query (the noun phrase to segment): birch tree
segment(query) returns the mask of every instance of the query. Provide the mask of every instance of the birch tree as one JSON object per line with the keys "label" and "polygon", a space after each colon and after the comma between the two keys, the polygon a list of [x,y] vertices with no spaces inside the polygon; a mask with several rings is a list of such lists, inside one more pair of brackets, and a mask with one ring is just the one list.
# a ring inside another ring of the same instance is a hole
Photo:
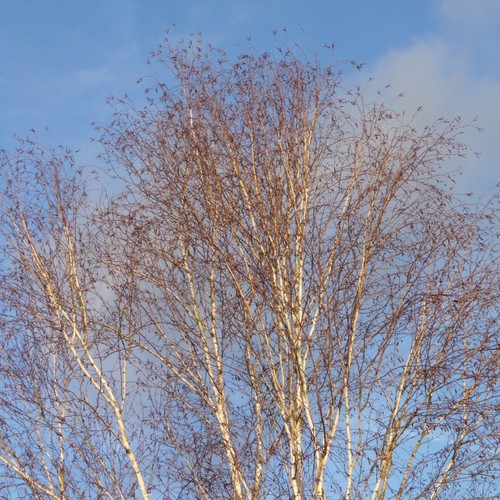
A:
{"label": "birch tree", "polygon": [[[128,100],[114,99],[115,121],[97,126],[109,177],[116,181],[112,193],[88,196],[71,160],[40,149],[26,168],[6,156],[3,228],[7,270],[3,274],[2,397],[17,402],[4,405],[0,453],[7,488],[24,488],[40,498],[89,498],[98,494],[110,497],[270,499],[492,498],[497,496],[499,430],[498,301],[499,290],[497,193],[475,203],[451,190],[455,178],[445,170],[445,160],[467,153],[459,134],[472,125],[443,119],[419,132],[406,117],[384,106],[381,95],[371,102],[359,89],[348,93],[341,85],[341,69],[325,61],[325,51],[311,54],[278,46],[274,55],[249,49],[235,61],[200,41],[167,42],[154,53],[156,66],[168,69],[168,84],[155,77],[148,91],[148,106],[138,109]],[[30,420],[29,429],[19,424],[18,413]]]}
{"label": "birch tree", "polygon": [[29,140],[21,141],[14,155],[2,155],[2,168],[4,188],[1,198],[1,234],[3,239],[4,267],[1,283],[2,319],[2,337],[0,349],[1,385],[0,455],[2,486],[12,494],[28,494],[32,498],[133,498],[135,482],[144,498],[148,498],[147,490],[128,427],[133,427],[133,415],[127,403],[130,398],[127,376],[131,353],[129,316],[123,310],[123,293],[113,304],[106,304],[105,290],[113,287],[113,274],[107,274],[104,281],[99,278],[98,262],[86,256],[85,234],[90,228],[85,226],[85,189],[70,152],[46,148]]}

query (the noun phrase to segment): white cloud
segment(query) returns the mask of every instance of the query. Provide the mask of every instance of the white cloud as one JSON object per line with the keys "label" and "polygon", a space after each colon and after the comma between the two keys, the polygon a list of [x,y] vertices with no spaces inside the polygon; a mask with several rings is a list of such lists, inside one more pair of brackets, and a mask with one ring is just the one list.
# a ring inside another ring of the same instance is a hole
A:
{"label": "white cloud", "polygon": [[[439,5],[443,18],[443,32],[414,41],[411,47],[405,50],[392,50],[379,60],[375,67],[368,70],[375,78],[374,87],[380,88],[390,83],[392,88],[386,94],[386,99],[391,99],[401,92],[406,96],[396,103],[396,108],[411,113],[421,106],[423,110],[416,119],[417,126],[426,125],[441,117],[452,118],[460,116],[465,123],[479,116],[478,126],[485,129],[481,135],[472,130],[464,135],[464,142],[482,154],[481,161],[471,157],[459,164],[465,166],[459,189],[466,191],[484,192],[500,182],[500,164],[497,151],[500,138],[500,72],[495,71],[494,61],[492,71],[478,71],[477,58],[488,58],[496,50],[478,39],[471,33],[481,31],[485,34],[500,18],[500,1],[496,0],[442,0]],[[450,28],[458,26],[462,29],[462,36],[457,38],[457,32]]]}
{"label": "white cloud", "polygon": [[500,2],[497,0],[441,0],[438,5],[439,11],[445,20],[451,22],[455,29],[460,28],[464,30],[468,33],[474,33],[483,32],[492,28],[500,21]]}

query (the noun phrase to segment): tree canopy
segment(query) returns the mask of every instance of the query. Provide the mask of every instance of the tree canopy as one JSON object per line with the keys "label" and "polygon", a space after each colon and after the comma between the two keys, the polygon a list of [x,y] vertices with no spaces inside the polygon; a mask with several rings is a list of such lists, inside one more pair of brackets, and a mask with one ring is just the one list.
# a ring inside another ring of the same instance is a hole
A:
{"label": "tree canopy", "polygon": [[445,161],[468,152],[459,137],[468,124],[443,119],[419,131],[408,118],[383,105],[383,94],[370,101],[360,89],[344,90],[340,66],[323,62],[326,54],[278,46],[273,54],[243,49],[235,61],[200,40],[167,41],[152,56],[169,71],[168,84],[153,78],[146,106],[138,108],[129,99],[110,99],[115,111],[112,123],[96,125],[106,167],[101,172],[77,166],[73,154],[26,138],[14,151],[1,153],[0,233],[3,256],[0,285],[0,495],[5,498],[214,499],[397,499],[497,498],[500,440],[498,194],[476,201],[456,193]]}

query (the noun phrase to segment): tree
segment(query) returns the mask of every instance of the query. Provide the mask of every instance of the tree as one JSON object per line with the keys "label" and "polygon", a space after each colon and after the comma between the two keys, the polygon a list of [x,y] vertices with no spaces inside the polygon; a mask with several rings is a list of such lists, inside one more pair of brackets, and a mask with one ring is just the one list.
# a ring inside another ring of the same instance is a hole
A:
{"label": "tree", "polygon": [[487,202],[467,203],[447,187],[454,175],[439,171],[444,160],[465,154],[460,120],[442,120],[420,132],[380,101],[366,102],[362,92],[341,89],[341,72],[333,65],[321,66],[321,57],[278,47],[275,56],[250,49],[234,62],[201,41],[176,44],[167,41],[154,56],[169,69],[177,85],[154,80],[146,107],[137,110],[129,100],[113,100],[115,120],[97,127],[114,190],[110,195],[76,169],[72,155],[25,141],[14,154],[3,153],[2,233],[5,259],[0,290],[2,306],[0,460],[5,495],[29,494],[35,498],[316,498],[494,498],[499,470],[499,291],[497,194]]}

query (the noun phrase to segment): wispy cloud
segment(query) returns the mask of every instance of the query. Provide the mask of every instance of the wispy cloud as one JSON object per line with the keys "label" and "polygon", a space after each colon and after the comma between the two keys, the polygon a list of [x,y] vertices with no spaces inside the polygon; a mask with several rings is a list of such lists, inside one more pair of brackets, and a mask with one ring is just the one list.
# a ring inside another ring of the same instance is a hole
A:
{"label": "wispy cloud", "polygon": [[[500,182],[500,163],[498,159],[498,144],[500,140],[500,72],[491,71],[485,72],[480,69],[480,60],[490,58],[495,48],[485,44],[493,43],[500,19],[500,3],[496,0],[478,0],[471,2],[464,0],[441,0],[436,6],[436,11],[441,17],[442,31],[415,40],[409,48],[401,50],[392,50],[382,57],[369,71],[375,78],[375,85],[379,87],[391,83],[391,88],[385,97],[391,99],[401,92],[406,96],[395,104],[400,109],[404,109],[411,113],[421,106],[423,111],[416,118],[416,125],[428,124],[441,117],[452,118],[459,116],[466,122],[479,117],[477,125],[485,130],[480,134],[473,131],[465,135],[464,142],[483,155],[479,161],[472,157],[461,163],[466,167],[459,188],[469,191],[473,189],[483,192]],[[490,60],[490,64],[498,65],[497,60]],[[480,31],[481,37],[476,36]]]}
{"label": "wispy cloud", "polygon": [[439,11],[445,20],[452,23],[455,29],[460,28],[468,33],[484,33],[485,30],[494,29],[499,29],[497,24],[500,20],[500,3],[496,0],[475,0],[472,2],[469,0],[441,0],[438,4]]}

